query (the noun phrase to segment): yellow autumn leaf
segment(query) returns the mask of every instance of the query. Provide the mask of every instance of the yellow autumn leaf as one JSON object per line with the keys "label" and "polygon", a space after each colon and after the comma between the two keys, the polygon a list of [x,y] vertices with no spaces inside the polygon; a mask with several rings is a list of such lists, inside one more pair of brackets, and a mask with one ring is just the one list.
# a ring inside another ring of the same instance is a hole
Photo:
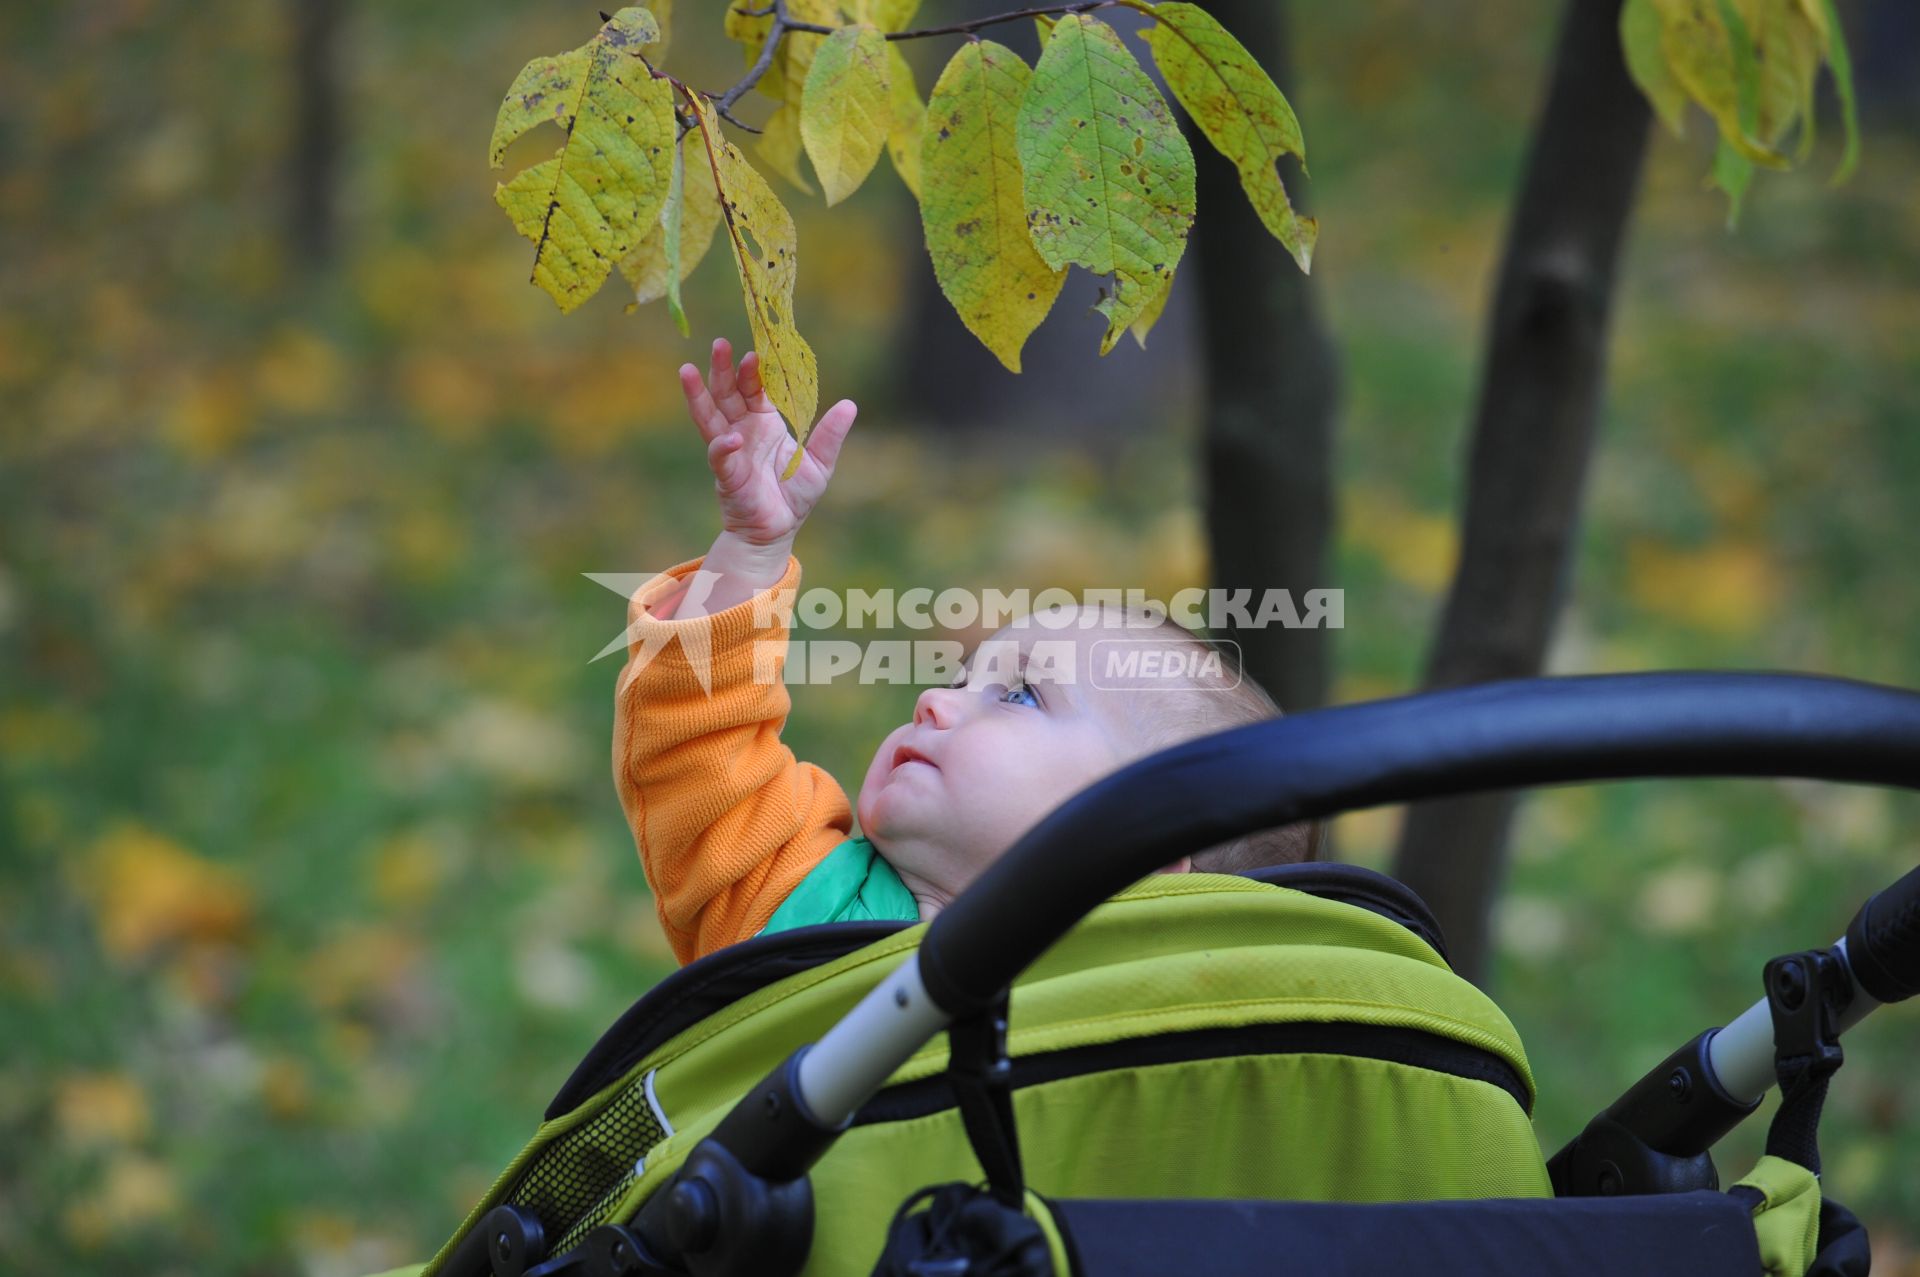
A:
{"label": "yellow autumn leaf", "polygon": [[869,24],[884,32],[902,31],[918,11],[920,0],[853,0],[847,7],[849,14],[855,22]]}
{"label": "yellow autumn leaf", "polygon": [[96,1177],[69,1196],[61,1212],[62,1228],[72,1242],[85,1249],[98,1248],[110,1240],[143,1229],[176,1215],[180,1209],[180,1195],[176,1173],[169,1166],[144,1154],[125,1152],[112,1156]]}
{"label": "yellow autumn leaf", "polygon": [[814,188],[805,175],[800,161],[803,149],[799,107],[783,103],[768,118],[756,143],[756,151],[771,168],[805,194],[814,194]]}
{"label": "yellow autumn leaf", "polygon": [[[646,9],[632,7],[620,10],[572,60],[562,54],[536,76],[541,86],[571,97],[569,137],[555,158],[534,166],[496,189],[496,199],[521,234],[537,245],[532,279],[569,312],[594,293],[615,265],[652,227],[669,185],[675,124],[670,82],[655,76],[639,54],[660,32]],[[531,125],[524,96],[517,107],[511,93],[496,127],[495,148],[501,147],[502,127],[514,137]]]}
{"label": "yellow autumn leaf", "polygon": [[[732,0],[723,19],[723,31],[727,38],[742,45],[745,63],[750,66],[756,62],[772,25],[770,6],[757,0]],[[782,102],[786,96],[785,73],[781,62],[788,42],[783,42],[783,47],[775,52],[773,64],[757,83],[755,88],[763,95]],[[770,10],[765,13],[749,12],[762,9]]]}
{"label": "yellow autumn leaf", "polygon": [[652,44],[649,55],[651,61],[658,64],[665,58],[670,44],[673,13],[673,0],[650,0],[646,7],[653,16],[659,34]]}
{"label": "yellow autumn leaf", "polygon": [[1019,373],[1023,343],[1045,317],[1063,285],[1066,272],[1048,265],[1035,248],[1028,229],[1017,129],[1018,112],[1033,74],[1022,58],[1007,47],[985,40],[963,44],[946,66],[930,96],[921,152],[923,229],[939,286],[969,330],[1011,371]]}
{"label": "yellow autumn leaf", "polygon": [[1649,100],[1661,120],[1676,137],[1684,135],[1685,92],[1669,68],[1661,44],[1661,19],[1653,0],[1625,0],[1622,6],[1619,24],[1625,63],[1631,77]]}
{"label": "yellow autumn leaf", "polygon": [[800,118],[801,137],[830,207],[856,191],[880,157],[892,125],[890,68],[885,38],[870,25],[845,26],[824,40],[814,58],[803,90]]}
{"label": "yellow autumn leaf", "polygon": [[1827,53],[1825,23],[1814,18],[1799,0],[1736,0],[1735,9],[1741,10],[1754,44],[1759,72],[1757,132],[1762,141],[1777,146],[1797,119],[1803,119],[1810,136],[1814,85],[1819,68]]}
{"label": "yellow autumn leaf", "polygon": [[591,62],[587,45],[564,53],[529,61],[517,75],[500,106],[489,147],[489,166],[499,169],[510,144],[542,122],[551,121],[564,129],[570,127],[579,98],[579,89]]}
{"label": "yellow autumn leaf", "polygon": [[1028,85],[1017,126],[1030,233],[1040,256],[1055,270],[1071,264],[1114,278],[1114,292],[1095,307],[1109,322],[1099,350],[1104,354],[1152,302],[1183,254],[1195,209],[1193,157],[1162,96],[1110,26],[1086,15],[1066,14],[1059,19]]}
{"label": "yellow autumn leaf", "polygon": [[122,825],[103,836],[88,858],[83,890],[92,904],[102,944],[109,956],[125,961],[143,958],[163,946],[180,941],[232,940],[245,930],[253,913],[251,892],[231,869],[201,858],[169,838],[137,825]]}
{"label": "yellow autumn leaf", "polygon": [[[788,31],[775,53],[767,72],[756,84],[758,91],[776,101],[790,104],[797,110],[815,52],[822,37],[816,33]],[[722,23],[727,37],[741,44],[749,66],[757,61],[771,27],[771,14],[753,14],[748,11],[769,7],[758,0],[733,0]],[[786,14],[791,20],[832,28],[841,26],[841,12],[836,0],[786,0]]]}
{"label": "yellow autumn leaf", "polygon": [[[732,248],[766,391],[803,445],[813,426],[818,396],[818,379],[814,353],[794,326],[792,303],[797,270],[797,242],[792,218],[767,183],[723,135],[710,101],[696,93],[690,97],[722,207],[722,218]],[[796,449],[794,466],[802,452]]]}
{"label": "yellow autumn leaf", "polygon": [[1145,349],[1147,336],[1162,314],[1173,284],[1173,277],[1169,276],[1158,295],[1154,299],[1140,314],[1128,328],[1140,349]]}
{"label": "yellow autumn leaf", "polygon": [[152,1124],[147,1092],[135,1078],[123,1072],[74,1073],[57,1081],[53,1099],[54,1124],[65,1141],[83,1147],[123,1145],[145,1138]]}
{"label": "yellow autumn leaf", "polygon": [[1743,71],[1749,75],[1753,50],[1749,39],[1736,39],[1724,18],[1729,13],[1740,16],[1729,0],[1652,0],[1661,18],[1661,47],[1674,77],[1715,120],[1722,140],[1744,159],[1771,168],[1785,168],[1788,161],[1760,135],[1757,126],[1757,100],[1750,94],[1746,109],[1750,118],[1743,120],[1742,87]]}
{"label": "yellow autumn leaf", "polygon": [[1175,2],[1156,5],[1151,12],[1157,22],[1142,34],[1170,88],[1209,141],[1236,166],[1245,194],[1267,228],[1288,250],[1303,271],[1310,270],[1318,223],[1293,211],[1276,166],[1289,153],[1305,162],[1304,144],[1297,118],[1281,91],[1245,47],[1204,10],[1191,3]]}
{"label": "yellow autumn leaf", "polygon": [[1680,549],[1645,540],[1630,545],[1628,591],[1635,603],[1646,611],[1699,630],[1735,636],[1757,632],[1776,613],[1784,588],[1775,562],[1759,544],[1722,540],[1696,549]]}
{"label": "yellow autumn leaf", "polygon": [[[709,178],[709,169],[703,162],[696,165],[685,185],[681,211],[678,279],[685,280],[706,255],[721,217],[718,194]],[[670,211],[663,203],[660,221],[620,264],[621,271],[634,288],[636,304],[645,304],[667,295],[669,278],[665,223]]]}
{"label": "yellow autumn leaf", "polygon": [[912,67],[900,51],[897,42],[887,42],[890,71],[892,124],[887,137],[887,149],[892,166],[917,200],[921,194],[921,140],[927,110],[920,96]]}

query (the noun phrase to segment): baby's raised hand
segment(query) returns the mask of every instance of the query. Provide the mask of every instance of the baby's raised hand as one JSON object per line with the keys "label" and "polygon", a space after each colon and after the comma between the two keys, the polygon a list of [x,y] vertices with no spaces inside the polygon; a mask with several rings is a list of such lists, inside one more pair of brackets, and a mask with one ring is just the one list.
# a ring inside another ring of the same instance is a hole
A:
{"label": "baby's raised hand", "polygon": [[844,399],[831,406],[812,430],[792,479],[780,479],[798,447],[781,416],[768,399],[761,381],[757,352],[749,352],[735,369],[730,343],[722,337],[714,341],[708,382],[691,363],[681,366],[680,379],[693,419],[706,443],[721,511],[723,531],[755,547],[788,546],[830,481],[840,448],[857,414],[856,404]]}

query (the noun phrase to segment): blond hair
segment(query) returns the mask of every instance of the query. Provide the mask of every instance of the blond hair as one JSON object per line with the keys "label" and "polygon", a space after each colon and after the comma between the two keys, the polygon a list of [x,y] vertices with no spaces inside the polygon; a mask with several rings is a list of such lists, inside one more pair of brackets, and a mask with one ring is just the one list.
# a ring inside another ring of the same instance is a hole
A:
{"label": "blond hair", "polygon": [[[1137,719],[1160,748],[1281,716],[1284,712],[1270,694],[1244,670],[1235,645],[1224,645],[1166,618],[1153,628],[1157,636],[1182,642],[1220,659],[1200,664],[1201,673],[1189,680],[1192,695],[1146,696],[1133,698]],[[1323,839],[1320,822],[1306,821],[1252,833],[1194,854],[1192,867],[1203,872],[1242,873],[1270,866],[1316,860]]]}

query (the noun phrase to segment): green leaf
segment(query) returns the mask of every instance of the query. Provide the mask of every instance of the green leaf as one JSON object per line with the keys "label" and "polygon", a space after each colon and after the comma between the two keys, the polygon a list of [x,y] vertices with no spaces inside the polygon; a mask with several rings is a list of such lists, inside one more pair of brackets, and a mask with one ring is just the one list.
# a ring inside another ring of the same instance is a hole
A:
{"label": "green leaf", "polygon": [[1845,180],[1857,167],[1860,145],[1856,102],[1849,51],[1833,0],[1820,0],[1822,11],[1828,30],[1828,64],[1834,79],[1836,93],[1842,109],[1845,143],[1842,158],[1832,180],[1836,184]]}
{"label": "green leaf", "polygon": [[[676,147],[668,198],[662,212],[663,262],[669,312],[683,338],[690,337],[690,326],[684,311],[680,294],[683,214],[685,189],[684,154],[682,148]],[[636,286],[636,304],[638,304],[638,290]]]}
{"label": "green leaf", "polygon": [[1661,20],[1652,0],[1624,0],[1619,25],[1626,68],[1661,120],[1676,137],[1684,136],[1685,91],[1670,70],[1661,47]]}
{"label": "green leaf", "polygon": [[[521,233],[537,245],[532,279],[569,312],[595,292],[614,266],[651,230],[670,183],[675,123],[669,82],[655,77],[638,52],[659,33],[645,8],[622,8],[581,51],[585,61],[569,84],[571,127],[557,158],[538,164],[496,188],[496,199]],[[525,118],[525,101],[509,113],[506,131],[511,134]]]}
{"label": "green leaf", "polygon": [[807,179],[800,161],[803,148],[799,108],[783,102],[766,120],[756,144],[756,151],[769,166],[805,194],[814,194],[814,187]]}
{"label": "green leaf", "polygon": [[[691,183],[682,181],[680,205],[676,211],[672,189],[662,209],[659,224],[620,264],[620,269],[634,289],[634,306],[644,305],[665,295],[672,310],[677,304],[679,283],[690,275],[708,252],[721,215],[717,192],[709,177],[709,168],[701,151]],[[676,165],[684,169],[686,146],[701,147],[698,137],[683,142],[676,152]],[[679,246],[675,252],[669,244],[671,228],[678,225]],[[668,272],[669,261],[678,261],[678,272]]]}
{"label": "green leaf", "polygon": [[1018,139],[1030,233],[1041,257],[1055,270],[1071,264],[1114,277],[1114,292],[1096,307],[1109,321],[1100,349],[1104,355],[1158,294],[1180,259],[1194,215],[1194,169],[1191,151],[1154,84],[1105,23],[1071,13],[1060,19],[1034,72],[1018,118]]}
{"label": "green leaf", "polygon": [[924,232],[938,283],[968,329],[1010,370],[1018,374],[1023,343],[1044,318],[1062,287],[1066,271],[1049,265],[1036,250],[1028,230],[1017,125],[1032,73],[1020,56],[998,43],[982,40],[960,46],[930,93],[920,158],[922,178],[921,209]]}
{"label": "green leaf", "polygon": [[1750,184],[1755,170],[1753,162],[1723,134],[1719,139],[1709,181],[1729,196],[1727,226],[1728,231],[1737,229],[1745,195]]}
{"label": "green leaf", "polygon": [[888,42],[887,49],[890,65],[892,125],[887,140],[889,158],[896,171],[917,200],[921,194],[921,145],[926,109],[919,94],[912,66],[900,51],[897,42]]}
{"label": "green leaf", "polygon": [[721,205],[721,211],[744,296],[755,349],[759,354],[763,381],[770,400],[781,411],[803,446],[812,427],[817,406],[818,388],[816,357],[795,326],[791,307],[797,271],[797,242],[792,218],[770,187],[722,133],[710,101],[696,93],[690,97]]}
{"label": "green leaf", "polygon": [[1143,33],[1158,66],[1174,94],[1210,142],[1236,165],[1245,193],[1268,230],[1290,251],[1303,272],[1309,270],[1318,224],[1294,213],[1276,166],[1289,153],[1305,163],[1304,143],[1296,116],[1280,90],[1244,46],[1203,9],[1185,2],[1157,4],[1152,12],[1158,23]]}
{"label": "green leaf", "polygon": [[804,88],[800,117],[800,133],[830,207],[858,190],[884,149],[892,126],[890,69],[886,39],[872,25],[842,27],[823,41],[812,62]]}
{"label": "green leaf", "polygon": [[1056,25],[1055,19],[1044,14],[1035,16],[1035,21],[1040,47],[1043,53]]}

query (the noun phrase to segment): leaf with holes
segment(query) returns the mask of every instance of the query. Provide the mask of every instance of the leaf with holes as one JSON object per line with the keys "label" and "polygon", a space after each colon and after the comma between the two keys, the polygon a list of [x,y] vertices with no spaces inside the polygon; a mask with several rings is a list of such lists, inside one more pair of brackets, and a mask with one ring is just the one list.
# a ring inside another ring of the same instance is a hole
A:
{"label": "leaf with holes", "polygon": [[1016,126],[1030,233],[1040,256],[1055,270],[1071,264],[1114,277],[1114,292],[1095,307],[1109,322],[1100,348],[1103,355],[1152,303],[1182,256],[1195,208],[1193,156],[1164,99],[1110,26],[1082,14],[1062,15],[1034,72]]}
{"label": "leaf with holes", "polygon": [[[650,13],[633,6],[617,12],[587,45],[531,74],[533,80],[570,98],[565,110],[571,122],[567,139],[555,158],[529,168],[496,189],[496,199],[520,233],[537,245],[532,279],[553,297],[563,311],[571,311],[596,291],[616,263],[651,231],[670,184],[675,122],[669,81],[655,77],[639,54],[659,33]],[[495,154],[547,115],[510,94],[495,125]],[[515,86],[528,82],[531,72],[524,68]]]}
{"label": "leaf with holes", "polygon": [[[690,275],[707,253],[721,216],[718,194],[702,152],[689,179],[681,174],[682,197],[677,205],[671,195],[663,205],[659,224],[620,264],[621,271],[635,289],[635,305],[643,305],[666,295],[673,305],[679,282]],[[684,169],[685,142],[676,158],[676,168]],[[676,224],[679,230],[677,251],[669,242]],[[669,272],[668,263],[677,260],[678,272]],[[694,138],[692,145],[697,149],[702,144]]]}
{"label": "leaf with holes", "polygon": [[800,118],[800,133],[830,207],[857,190],[883,152],[892,123],[890,69],[885,39],[874,27],[861,25],[841,28],[823,42],[812,63],[804,88]]}
{"label": "leaf with holes", "polygon": [[1235,164],[1245,193],[1266,228],[1286,247],[1303,271],[1309,270],[1317,232],[1316,221],[1299,216],[1292,208],[1276,166],[1288,154],[1305,161],[1304,143],[1296,115],[1280,90],[1243,45],[1204,10],[1187,2],[1157,4],[1151,12],[1157,23],[1142,34],[1172,92],[1215,148]]}
{"label": "leaf with holes", "polygon": [[969,330],[1012,372],[1019,372],[1023,343],[1048,313],[1064,282],[1065,269],[1050,266],[1037,252],[1028,231],[1017,127],[1020,108],[1033,73],[1014,51],[988,40],[964,44],[949,62],[930,95],[921,158],[923,187],[921,211],[925,236],[939,286]]}
{"label": "leaf with holes", "polygon": [[[755,349],[759,354],[763,381],[769,398],[784,415],[803,447],[814,421],[818,394],[816,356],[793,324],[792,301],[797,271],[797,242],[791,216],[766,182],[722,134],[710,101],[695,93],[691,100],[721,206],[721,212],[743,291]],[[788,472],[798,466],[798,450]]]}

